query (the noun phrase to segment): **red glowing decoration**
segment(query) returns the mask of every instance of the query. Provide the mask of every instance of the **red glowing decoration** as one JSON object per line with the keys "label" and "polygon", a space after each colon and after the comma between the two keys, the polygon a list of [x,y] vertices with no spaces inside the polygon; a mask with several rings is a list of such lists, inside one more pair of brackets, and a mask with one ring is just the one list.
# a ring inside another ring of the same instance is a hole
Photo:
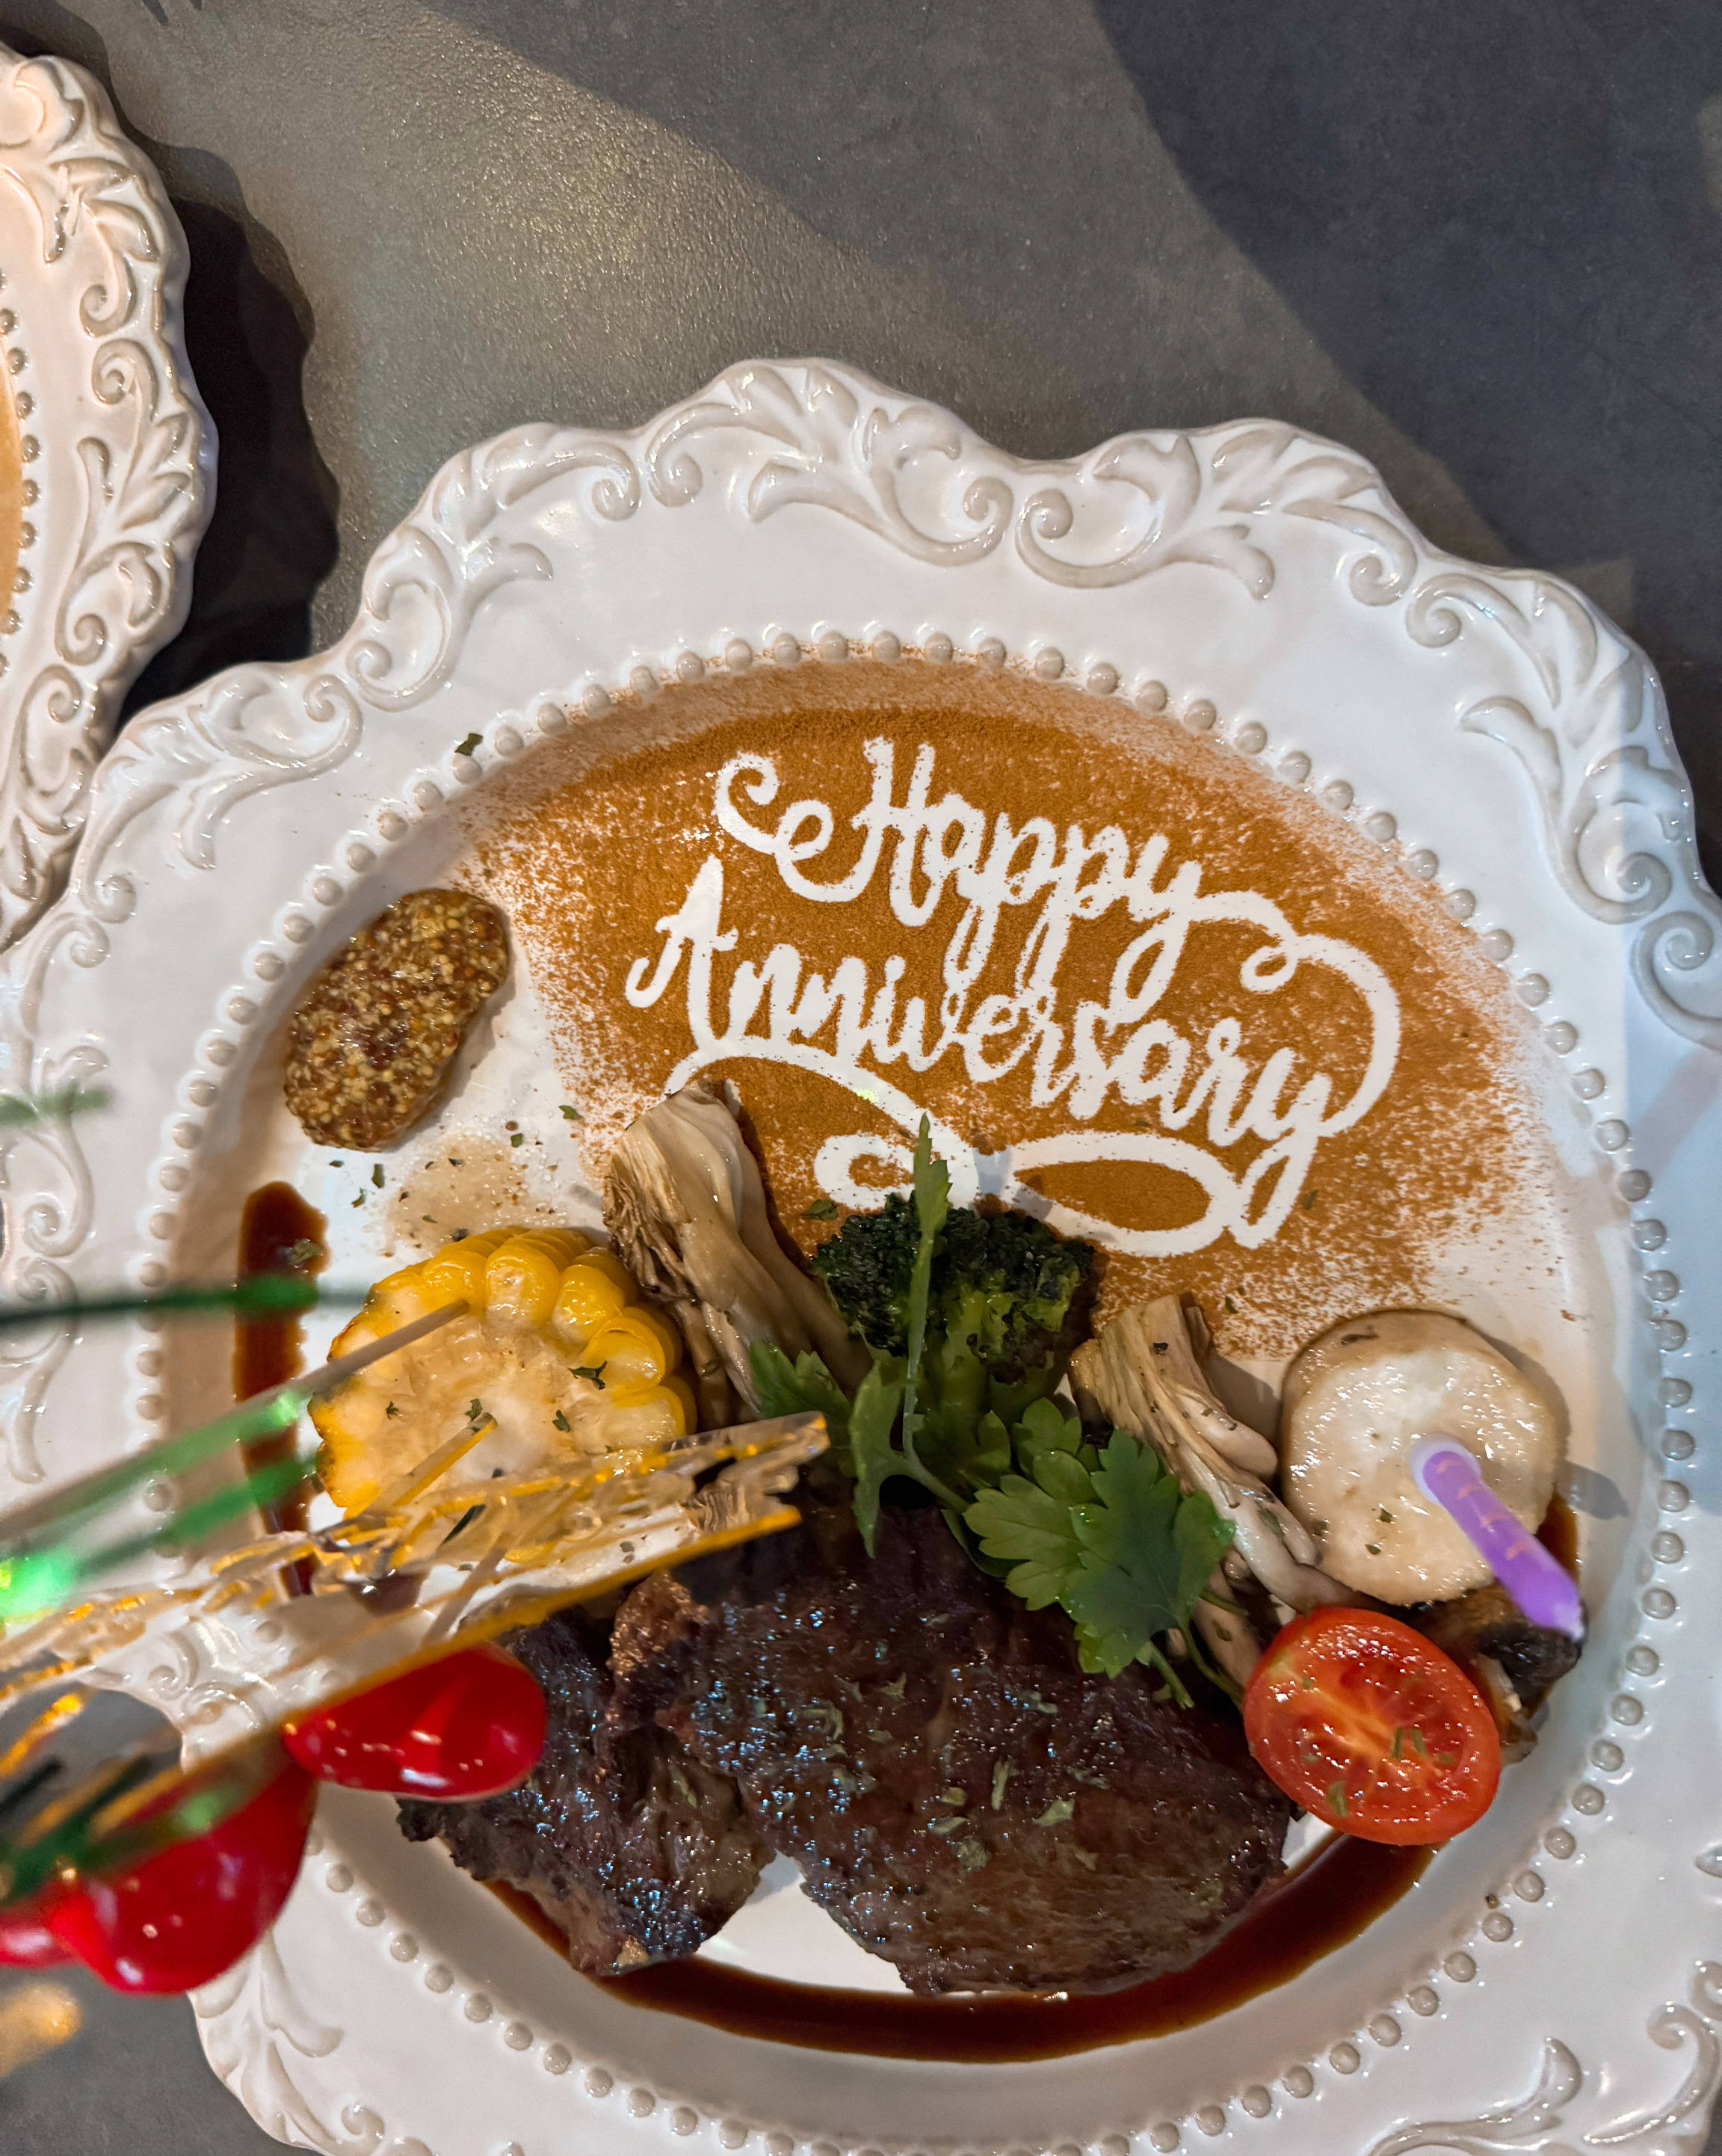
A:
{"label": "red glowing decoration", "polygon": [[308,1715],[284,1730],[283,1741],[294,1760],[318,1779],[357,1789],[443,1801],[474,1800],[517,1785],[532,1771],[542,1753],[546,1727],[546,1707],[536,1682],[520,1662],[495,1646],[482,1645],[455,1652]]}
{"label": "red glowing decoration", "polygon": [[111,1987],[132,1993],[158,1994],[189,1990],[220,1975],[267,1931],[286,1900],[300,1868],[315,1802],[315,1784],[298,1765],[288,1760],[258,1794],[196,1839],[173,1844],[120,1871],[91,1876],[50,1905],[46,1921],[58,1942]]}

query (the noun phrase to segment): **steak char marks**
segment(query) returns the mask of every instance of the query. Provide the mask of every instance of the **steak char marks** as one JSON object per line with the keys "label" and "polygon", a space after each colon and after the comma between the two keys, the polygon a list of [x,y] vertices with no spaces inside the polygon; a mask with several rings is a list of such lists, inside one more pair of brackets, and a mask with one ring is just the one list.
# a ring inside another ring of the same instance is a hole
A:
{"label": "steak char marks", "polygon": [[479,1804],[401,1803],[401,1827],[410,1840],[441,1836],[458,1864],[479,1880],[502,1880],[529,1893],[567,1935],[571,1963],[589,1975],[607,1975],[692,1953],[749,1899],[766,1852],[741,1809],[734,1783],[701,1767],[668,1731],[616,1704],[602,1628],[571,1610],[508,1642],[544,1689],[550,1714],[546,1748],[537,1769],[524,1785]]}
{"label": "steak char marks", "polygon": [[510,1642],[546,1690],[551,1730],[541,1765],[521,1789],[474,1805],[402,1804],[402,1828],[413,1840],[440,1834],[464,1869],[523,1887],[569,1934],[575,1965],[602,1975],[691,1953],[743,1903],[768,1852],[795,1859],[811,1895],[865,1948],[893,1962],[911,1989],[1107,1989],[1184,1967],[1205,1951],[1279,1869],[1290,1805],[1254,1767],[1233,1717],[1156,1698],[1158,1681],[1138,1667],[1112,1681],[1081,1671],[1069,1624],[1058,1612],[1033,1614],[966,1560],[936,1512],[885,1508],[869,1561],[843,1499],[833,1505],[805,1489],[803,1527],[639,1584],[622,1604],[609,1641],[589,1620],[565,1614]]}
{"label": "steak char marks", "polygon": [[910,1989],[1107,1989],[1183,1968],[1205,1951],[1282,1866],[1280,1852],[1293,1808],[1253,1763],[1235,1719],[1156,1697],[1160,1681],[1139,1666],[1113,1680],[1083,1672],[1063,1614],[1032,1612],[966,1560],[935,1511],[883,1511],[874,1559],[866,1557],[847,1506],[813,1503],[801,1529],[640,1584],[621,1606],[612,1643],[618,1710],[670,1728],[705,1768],[732,1781],[764,1841],[801,1866],[807,1892],[864,1948],[893,1963]]}

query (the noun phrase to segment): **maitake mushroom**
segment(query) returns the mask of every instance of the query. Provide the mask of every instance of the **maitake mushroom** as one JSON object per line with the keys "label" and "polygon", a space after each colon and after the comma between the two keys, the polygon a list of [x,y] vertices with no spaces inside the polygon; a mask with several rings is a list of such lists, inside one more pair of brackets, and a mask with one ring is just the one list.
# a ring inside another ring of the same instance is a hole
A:
{"label": "maitake mushroom", "polygon": [[869,1367],[865,1348],[852,1337],[821,1286],[802,1272],[778,1242],[770,1221],[761,1173],[735,1119],[734,1092],[698,1081],[641,1115],[625,1133],[612,1159],[605,1189],[604,1219],[624,1261],[643,1287],[669,1306],[686,1339],[705,1426],[722,1426],[759,1412],[748,1351],[756,1340],[772,1341],[792,1360],[810,1349],[818,1353],[839,1384],[852,1391]]}
{"label": "maitake mushroom", "polygon": [[1267,1486],[1279,1465],[1274,1445],[1227,1412],[1209,1388],[1202,1363],[1209,1340],[1199,1312],[1186,1311],[1176,1296],[1166,1296],[1120,1311],[1072,1358],[1070,1378],[1084,1419],[1106,1421],[1156,1447],[1186,1490],[1201,1490],[1235,1528],[1234,1540],[1210,1587],[1230,1607],[1198,1602],[1193,1621],[1220,1669],[1240,1684],[1248,1681],[1263,1644],[1238,1607],[1234,1589],[1254,1580],[1273,1598],[1282,1621],[1295,1611],[1356,1599],[1320,1568],[1317,1543]]}

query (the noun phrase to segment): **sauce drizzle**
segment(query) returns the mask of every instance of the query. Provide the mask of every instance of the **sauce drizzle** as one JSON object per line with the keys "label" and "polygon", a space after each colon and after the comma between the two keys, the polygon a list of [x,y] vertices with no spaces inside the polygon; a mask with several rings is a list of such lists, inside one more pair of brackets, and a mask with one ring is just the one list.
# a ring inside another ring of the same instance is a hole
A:
{"label": "sauce drizzle", "polygon": [[1557,1496],[1551,1499],[1547,1512],[1537,1532],[1537,1538],[1571,1576],[1578,1577],[1578,1540],[1576,1516],[1565,1500]]}
{"label": "sauce drizzle", "polygon": [[[237,1276],[239,1284],[263,1275],[312,1279],[327,1262],[325,1218],[288,1184],[277,1181],[261,1187],[248,1198],[242,1215]],[[285,1316],[242,1320],[237,1324],[233,1368],[235,1398],[243,1399],[285,1382],[302,1368],[303,1332],[298,1318]],[[241,1447],[248,1471],[292,1456],[296,1448],[294,1432],[288,1430],[249,1440]],[[305,1522],[303,1485],[265,1509],[265,1524],[269,1532],[301,1529]]]}
{"label": "sauce drizzle", "polygon": [[[1288,1980],[1349,1941],[1415,1885],[1433,1854],[1430,1850],[1371,1844],[1341,1835],[1261,1895],[1247,1914],[1202,1958],[1184,1970],[1107,1994],[1079,1996],[1015,1994],[935,1999],[786,1983],[695,1956],[603,1981],[612,1995],[642,2007],[675,2014],[756,2040],[830,2051],[969,2064],[997,2064],[1059,2056],[1191,2028]],[[489,1889],[559,1953],[566,1952],[566,1938],[530,1897],[500,1881]]]}

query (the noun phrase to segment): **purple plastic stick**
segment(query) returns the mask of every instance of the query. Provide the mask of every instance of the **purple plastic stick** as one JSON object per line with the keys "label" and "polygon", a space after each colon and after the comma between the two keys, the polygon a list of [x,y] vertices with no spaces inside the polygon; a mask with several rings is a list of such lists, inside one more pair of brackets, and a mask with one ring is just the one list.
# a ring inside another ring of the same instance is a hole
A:
{"label": "purple plastic stick", "polygon": [[1532,1623],[1579,1639],[1585,1631],[1584,1613],[1576,1584],[1550,1552],[1515,1518],[1484,1480],[1473,1456],[1463,1445],[1443,1435],[1433,1434],[1417,1440],[1410,1456],[1411,1472],[1419,1489],[1449,1514],[1494,1571],[1497,1579]]}

